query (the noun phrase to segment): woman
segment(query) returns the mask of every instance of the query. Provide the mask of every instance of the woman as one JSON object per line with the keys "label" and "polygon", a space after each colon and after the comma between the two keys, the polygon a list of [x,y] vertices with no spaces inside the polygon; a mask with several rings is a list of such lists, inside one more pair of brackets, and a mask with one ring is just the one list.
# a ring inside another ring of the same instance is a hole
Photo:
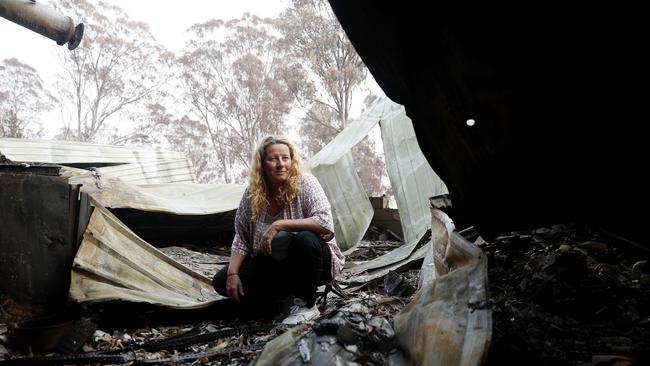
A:
{"label": "woman", "polygon": [[[302,172],[299,155],[294,145],[284,138],[269,136],[260,142],[252,159],[249,185],[245,191],[236,214],[235,223],[235,236],[232,244],[229,265],[215,275],[213,284],[217,292],[242,305],[255,306],[272,306],[273,302],[294,294],[294,305],[282,323],[295,324],[317,317],[320,313],[315,304],[317,286],[330,282],[342,269],[344,258],[336,244],[330,205],[321,186],[313,175]],[[282,248],[283,241],[287,245]]]}

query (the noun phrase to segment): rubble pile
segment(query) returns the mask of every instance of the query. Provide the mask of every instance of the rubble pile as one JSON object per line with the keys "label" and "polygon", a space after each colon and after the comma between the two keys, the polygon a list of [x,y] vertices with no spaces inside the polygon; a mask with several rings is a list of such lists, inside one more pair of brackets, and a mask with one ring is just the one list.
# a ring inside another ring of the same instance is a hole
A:
{"label": "rubble pile", "polygon": [[209,278],[213,278],[216,273],[224,266],[228,264],[230,254],[229,247],[222,246],[210,247],[207,248],[190,245],[180,245],[178,246],[170,246],[159,248],[163,253],[177,262],[180,263],[196,272],[201,274]]}
{"label": "rubble pile", "polygon": [[622,360],[636,361],[635,365],[647,364],[650,353],[650,267],[647,262],[649,252],[643,246],[609,235],[596,229],[569,225],[557,225],[549,228],[541,228],[528,232],[515,232],[497,237],[493,242],[480,244],[488,259],[488,272],[493,314],[492,346],[488,358],[489,364],[496,364],[505,360],[519,359],[523,364],[542,365],[596,365],[601,360],[618,358]]}
{"label": "rubble pile", "polygon": [[[0,326],[0,364],[52,365],[57,364],[128,364],[226,365],[273,364],[279,360],[325,364],[335,360],[340,363],[378,365],[403,364],[404,357],[396,345],[393,319],[412,299],[418,285],[422,260],[417,260],[404,267],[371,281],[345,288],[323,289],[318,304],[322,315],[315,320],[292,328],[266,316],[240,314],[229,300],[220,301],[211,307],[191,310],[173,310],[152,305],[121,302],[89,303],[75,309],[73,330],[51,349],[41,350],[21,347],[11,343],[9,324]],[[492,339],[485,364],[568,365],[646,365],[650,354],[650,265],[646,262],[650,252],[644,245],[627,240],[604,230],[574,225],[557,225],[552,227],[504,234],[489,243],[482,240],[475,231],[465,229],[461,234],[476,243],[487,256],[490,298],[480,308],[492,310]],[[200,251],[195,247],[175,246],[160,249],[170,257],[209,277],[228,261],[228,248],[218,248]],[[373,259],[399,247],[400,241],[389,241],[387,234],[363,240],[356,250],[347,256],[348,264]]]}
{"label": "rubble pile", "polygon": [[[403,356],[397,348],[394,331],[390,320],[405,304],[403,300],[395,297],[387,297],[380,294],[363,292],[345,301],[342,306],[338,306],[314,323],[297,327],[281,336],[276,343],[285,347],[270,347],[255,360],[261,364],[280,364],[279,360],[293,360],[302,363],[308,363],[314,365],[331,365],[335,359],[337,364],[364,365],[379,365],[402,364]],[[399,359],[398,363],[390,362]]]}
{"label": "rubble pile", "polygon": [[[0,327],[0,364],[48,365],[67,364],[106,364],[249,365],[259,356],[267,343],[292,329],[275,319],[242,316],[227,299],[212,307],[192,310],[173,310],[146,304],[119,302],[90,303],[75,308],[74,330],[55,345],[46,350],[21,347],[13,342],[7,325]],[[294,344],[297,359],[325,359],[333,356],[364,364],[387,364],[390,357],[399,357],[390,321],[409,301],[416,288],[419,269],[391,272],[385,277],[345,291],[346,299],[332,291],[319,299],[320,317],[301,328],[300,341]],[[160,249],[169,256],[207,276],[212,276],[219,267],[227,263],[228,256],[227,249],[218,248],[200,251],[196,247],[173,246]],[[382,241],[377,243],[365,241],[347,258],[352,261],[373,258],[399,246],[399,242]]]}

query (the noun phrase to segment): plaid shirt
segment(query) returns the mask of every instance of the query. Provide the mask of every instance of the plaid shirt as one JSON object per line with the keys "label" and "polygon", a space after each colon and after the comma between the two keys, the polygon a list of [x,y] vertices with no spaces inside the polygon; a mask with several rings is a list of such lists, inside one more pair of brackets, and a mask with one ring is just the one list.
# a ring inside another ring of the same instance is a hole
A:
{"label": "plaid shirt", "polygon": [[[332,278],[339,274],[343,266],[344,258],[334,238],[334,227],[330,204],[318,180],[312,174],[304,173],[301,178],[298,196],[290,204],[285,206],[279,219],[294,219],[311,218],[318,224],[331,233],[320,235],[329,247],[331,252],[331,258]],[[235,236],[230,250],[246,256],[252,251],[255,255],[259,252],[264,232],[267,227],[264,223],[270,216],[267,212],[263,212],[256,218],[252,220],[252,208],[250,202],[250,186],[245,191],[236,214],[235,223]]]}

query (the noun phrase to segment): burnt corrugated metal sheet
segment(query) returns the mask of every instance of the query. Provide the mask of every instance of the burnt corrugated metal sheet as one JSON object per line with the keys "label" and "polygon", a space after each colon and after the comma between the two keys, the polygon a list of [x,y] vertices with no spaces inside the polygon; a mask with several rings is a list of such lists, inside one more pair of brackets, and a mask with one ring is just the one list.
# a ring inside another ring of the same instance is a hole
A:
{"label": "burnt corrugated metal sheet", "polygon": [[157,246],[169,244],[188,243],[203,245],[228,245],[234,235],[234,215],[244,191],[245,185],[229,184],[168,183],[158,184],[133,184],[99,170],[93,172],[64,166],[61,174],[76,184],[81,184],[83,191],[94,198],[103,206],[108,208],[133,231],[148,242]]}
{"label": "burnt corrugated metal sheet", "polygon": [[394,318],[393,323],[398,346],[407,355],[410,365],[480,365],[485,356],[492,335],[492,314],[488,303],[487,282],[487,259],[478,246],[469,242],[454,231],[454,226],[450,218],[441,210],[432,209],[431,244],[426,246],[427,253],[420,272],[420,286],[410,303]]}
{"label": "burnt corrugated metal sheet", "polygon": [[[645,242],[648,214],[639,214],[639,208],[650,206],[650,196],[643,170],[648,160],[646,127],[648,98],[645,86],[649,78],[650,53],[644,51],[650,26],[644,11],[629,4],[590,6],[589,16],[585,16],[585,6],[565,3],[560,12],[551,6],[509,13],[505,7],[480,7],[477,12],[461,7],[432,12],[427,2],[388,2],[356,0],[329,0],[330,4],[352,44],[381,88],[392,100],[405,106],[427,160],[448,186],[454,206],[454,220],[464,226],[472,225],[488,240],[499,233],[565,222],[577,222],[614,229],[633,241]],[[614,20],[621,15],[616,27],[604,19]]]}
{"label": "burnt corrugated metal sheet", "polygon": [[119,178],[126,182],[137,184],[181,183],[197,183],[196,172],[191,161],[185,153],[153,149],[147,149],[69,141],[55,141],[0,138],[0,150],[10,159],[14,161],[51,163],[80,168],[93,168],[100,174]]}
{"label": "burnt corrugated metal sheet", "polygon": [[103,207],[114,208],[128,208],[154,212],[163,212],[180,215],[205,215],[226,212],[236,209],[246,186],[234,184],[218,184],[174,183],[138,185],[128,183],[117,177],[75,168],[62,167],[62,175],[68,178],[71,183],[82,184],[82,189],[98,201]]}
{"label": "burnt corrugated metal sheet", "polygon": [[146,302],[176,308],[193,308],[206,306],[221,298],[213,289],[211,279],[193,271],[170,258],[140,238],[105,208],[93,203],[95,207],[80,247],[74,259],[70,297],[78,302],[113,300],[117,299],[138,302]]}

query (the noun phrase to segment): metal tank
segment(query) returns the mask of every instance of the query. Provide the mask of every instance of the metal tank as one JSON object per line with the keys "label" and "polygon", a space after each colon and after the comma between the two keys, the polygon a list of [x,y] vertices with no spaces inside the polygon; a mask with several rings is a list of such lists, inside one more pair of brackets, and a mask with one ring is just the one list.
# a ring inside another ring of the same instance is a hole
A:
{"label": "metal tank", "polygon": [[6,160],[0,163],[0,317],[6,320],[18,320],[48,313],[64,308],[67,304],[71,273],[71,265],[88,222],[91,210],[86,194],[80,192],[80,185],[69,185],[67,180],[59,176],[60,166],[40,163],[15,163]]}

